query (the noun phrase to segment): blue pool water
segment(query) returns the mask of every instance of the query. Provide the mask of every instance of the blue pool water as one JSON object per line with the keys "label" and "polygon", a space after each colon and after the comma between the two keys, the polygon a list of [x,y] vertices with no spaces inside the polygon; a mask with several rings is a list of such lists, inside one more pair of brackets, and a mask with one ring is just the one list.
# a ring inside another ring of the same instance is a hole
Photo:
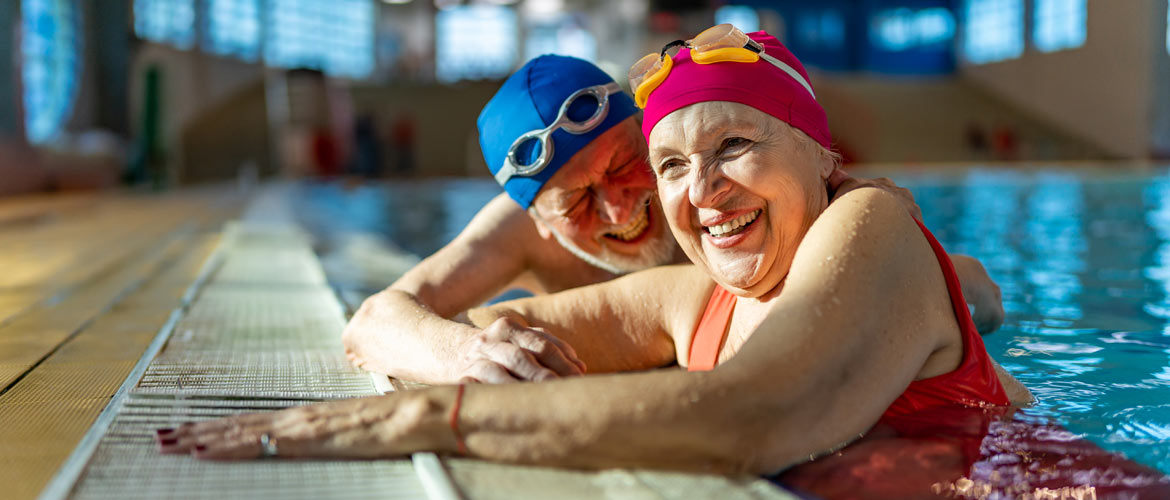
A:
{"label": "blue pool water", "polygon": [[984,338],[990,354],[1034,392],[1039,401],[1029,413],[1052,417],[1070,430],[1110,450],[1118,451],[1140,462],[1170,473],[1170,191],[1170,172],[1162,168],[1144,172],[1111,172],[1087,170],[999,170],[977,169],[953,175],[925,174],[891,176],[914,193],[924,213],[924,220],[948,250],[979,258],[1002,289],[1007,320],[1000,330]]}
{"label": "blue pool water", "polygon": [[[1040,401],[1027,413],[1056,420],[1067,429],[1106,448],[1170,474],[1170,173],[1165,168],[1134,171],[1079,169],[971,169],[895,171],[889,176],[912,191],[923,210],[925,222],[949,251],[978,257],[1002,289],[1007,317],[1002,329],[984,338],[989,352],[1034,392]],[[391,182],[346,188],[336,184],[307,185],[300,210],[313,226],[381,234],[412,253],[426,256],[452,239],[482,205],[500,191],[490,179]]]}

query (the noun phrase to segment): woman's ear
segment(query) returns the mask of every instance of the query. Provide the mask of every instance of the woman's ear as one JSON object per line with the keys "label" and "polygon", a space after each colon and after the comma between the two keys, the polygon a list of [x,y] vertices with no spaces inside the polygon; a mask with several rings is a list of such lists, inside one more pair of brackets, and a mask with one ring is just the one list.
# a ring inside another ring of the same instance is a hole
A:
{"label": "woman's ear", "polygon": [[838,166],[836,162],[823,158],[822,157],[818,163],[818,167],[820,171],[821,178],[831,185],[836,177],[839,180],[841,175],[846,175]]}

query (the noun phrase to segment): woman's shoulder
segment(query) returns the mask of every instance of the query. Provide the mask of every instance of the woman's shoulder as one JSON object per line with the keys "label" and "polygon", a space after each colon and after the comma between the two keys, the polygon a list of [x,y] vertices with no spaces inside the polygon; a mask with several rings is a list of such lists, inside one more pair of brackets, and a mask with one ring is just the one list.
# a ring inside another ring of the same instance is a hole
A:
{"label": "woman's shoulder", "polygon": [[830,216],[855,218],[865,216],[901,218],[911,222],[912,218],[901,198],[886,190],[876,187],[861,187],[850,191],[837,198],[826,209],[822,216],[828,215]]}
{"label": "woman's shoulder", "polygon": [[[812,259],[818,261],[826,256],[840,253],[851,254],[850,249],[863,251],[883,249],[900,253],[911,240],[921,240],[920,230],[899,198],[881,189],[865,187],[856,189],[837,198],[821,213],[805,235],[795,257],[794,266],[803,260]],[[928,254],[930,247],[923,246]]]}

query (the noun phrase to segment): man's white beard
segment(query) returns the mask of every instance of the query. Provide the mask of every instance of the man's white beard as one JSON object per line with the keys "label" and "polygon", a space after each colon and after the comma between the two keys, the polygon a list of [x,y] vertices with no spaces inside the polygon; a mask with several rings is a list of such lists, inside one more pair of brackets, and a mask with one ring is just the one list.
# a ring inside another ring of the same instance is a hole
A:
{"label": "man's white beard", "polygon": [[659,222],[656,226],[658,230],[657,234],[651,234],[641,246],[639,253],[635,256],[625,255],[614,252],[603,245],[599,255],[590,254],[576,245],[573,241],[547,222],[534,210],[529,211],[553,234],[560,245],[582,260],[591,265],[613,274],[620,275],[653,267],[673,263],[676,247],[676,243],[666,225]]}

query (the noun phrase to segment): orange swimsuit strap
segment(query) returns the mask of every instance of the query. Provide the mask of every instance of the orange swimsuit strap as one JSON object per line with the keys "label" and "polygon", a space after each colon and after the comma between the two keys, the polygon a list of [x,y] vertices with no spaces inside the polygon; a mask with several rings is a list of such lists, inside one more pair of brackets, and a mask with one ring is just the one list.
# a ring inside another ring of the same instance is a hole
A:
{"label": "orange swimsuit strap", "polygon": [[716,284],[698,325],[692,338],[688,360],[688,371],[707,371],[713,369],[716,363],[730,324],[730,320],[736,303],[736,296]]}

